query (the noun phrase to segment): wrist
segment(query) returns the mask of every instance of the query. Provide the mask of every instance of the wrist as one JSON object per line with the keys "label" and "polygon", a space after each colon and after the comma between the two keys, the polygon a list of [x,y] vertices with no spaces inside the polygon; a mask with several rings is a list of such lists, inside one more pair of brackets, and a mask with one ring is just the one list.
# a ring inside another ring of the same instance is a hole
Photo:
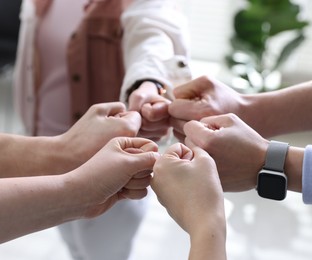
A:
{"label": "wrist", "polygon": [[219,206],[221,207],[214,207],[213,209],[213,213],[212,213],[210,208],[207,213],[208,214],[202,214],[201,217],[198,217],[192,221],[190,221],[191,226],[188,226],[188,230],[187,231],[190,235],[191,239],[196,239],[199,237],[207,235],[216,233],[217,235],[222,237],[226,235],[226,226],[225,213],[224,206],[223,204]]}
{"label": "wrist", "polygon": [[203,221],[202,224],[203,224],[201,228],[190,234],[190,241],[191,247],[189,259],[191,260],[196,259],[216,259],[220,260],[226,259],[226,224],[224,216],[219,218],[217,217],[211,222],[207,221],[205,225]]}
{"label": "wrist", "polygon": [[131,87],[126,91],[126,102],[130,101],[129,100],[129,98],[132,93],[133,92],[141,86],[144,82],[148,82],[152,83],[156,90],[159,95],[164,95],[166,93],[166,89],[164,85],[158,81],[154,79],[150,79],[146,78],[148,79],[143,79],[135,81]]}
{"label": "wrist", "polygon": [[71,171],[72,170],[78,167],[85,162],[79,148],[71,146],[75,143],[72,140],[67,138],[66,134],[63,134],[58,136],[53,137],[52,144],[53,142],[53,149],[55,156],[54,160],[57,162],[55,166],[56,167],[55,172],[55,174],[60,174]]}
{"label": "wrist", "polygon": [[[70,205],[71,212],[73,217],[77,219],[84,218],[92,218],[98,216],[104,212],[114,204],[113,193],[110,189],[101,186],[92,175],[89,174],[95,170],[92,166],[92,163],[86,163],[81,166],[68,173],[63,175],[66,189],[68,194]],[[111,202],[106,203],[108,199]]]}
{"label": "wrist", "polygon": [[255,144],[254,142],[255,148],[254,147],[255,152],[252,158],[255,158],[250,161],[249,162],[249,167],[246,167],[246,175],[247,177],[249,173],[250,174],[249,183],[249,185],[245,188],[241,190],[252,189],[257,188],[257,181],[259,172],[263,169],[263,167],[265,164],[266,156],[269,145],[269,141],[268,140],[261,137],[261,141],[260,138],[258,142],[258,138]]}
{"label": "wrist", "polygon": [[67,217],[72,220],[86,218],[87,216],[88,209],[93,206],[94,197],[90,191],[91,189],[89,188],[90,182],[84,178],[85,174],[81,173],[79,168],[64,174],[58,175],[61,179],[63,192],[64,196],[64,203],[66,204],[68,215],[67,213]]}
{"label": "wrist", "polygon": [[263,108],[261,108],[261,103],[260,105],[258,95],[247,94],[243,94],[242,96],[241,94],[241,101],[240,103],[238,116],[247,124],[257,132],[261,134],[262,131],[260,123],[261,125],[263,122],[263,116],[262,114]]}

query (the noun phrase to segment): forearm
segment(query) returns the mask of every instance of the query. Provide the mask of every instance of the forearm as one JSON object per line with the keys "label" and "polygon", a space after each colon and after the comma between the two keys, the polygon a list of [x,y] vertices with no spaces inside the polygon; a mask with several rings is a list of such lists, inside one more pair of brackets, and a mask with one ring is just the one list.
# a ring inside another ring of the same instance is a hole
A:
{"label": "forearm", "polygon": [[245,101],[243,105],[239,116],[248,124],[263,136],[266,137],[270,137],[282,134],[310,130],[312,129],[312,81],[291,87],[276,91],[254,95],[246,95],[244,98]]}
{"label": "forearm", "polygon": [[72,168],[73,160],[64,151],[59,137],[30,137],[15,135],[0,134],[0,141],[1,152],[0,161],[0,177],[15,177],[28,176],[45,175],[58,174],[69,170]]}
{"label": "forearm", "polygon": [[78,201],[81,191],[74,189],[70,182],[66,181],[63,174],[58,176],[51,176],[29,177],[0,179],[0,205],[1,209],[0,218],[0,243],[2,243],[21,236],[44,229],[78,218],[81,214],[83,203],[83,198]]}

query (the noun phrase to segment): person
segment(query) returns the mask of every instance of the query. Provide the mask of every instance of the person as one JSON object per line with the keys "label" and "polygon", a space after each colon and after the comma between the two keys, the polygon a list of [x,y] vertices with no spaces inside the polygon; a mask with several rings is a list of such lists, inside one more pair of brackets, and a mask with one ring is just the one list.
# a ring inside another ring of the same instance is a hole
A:
{"label": "person", "polygon": [[[0,243],[37,231],[76,219],[93,218],[100,215],[110,209],[118,201],[126,199],[139,199],[146,196],[150,180],[150,174],[156,159],[159,157],[157,144],[147,139],[134,137],[127,137],[135,134],[139,129],[141,119],[137,112],[126,112],[122,111],[123,104],[104,104],[94,105],[72,128],[62,135],[51,137],[31,137],[9,134],[0,134],[1,153],[0,164],[0,191],[1,197],[0,202],[2,209],[0,215]],[[125,136],[113,138],[118,132]],[[110,131],[116,127],[121,130]]]}
{"label": "person", "polygon": [[[215,80],[204,76],[194,80],[176,89],[175,94],[177,98],[169,107],[169,113],[173,116],[172,123],[179,139],[186,136],[185,141],[187,145],[197,145],[209,152],[216,162],[224,191],[242,191],[251,189],[256,187],[257,177],[258,172],[264,164],[269,142],[266,138],[281,134],[312,130],[312,115],[306,111],[312,111],[312,105],[310,101],[312,97],[312,82],[306,82],[286,88],[270,92],[257,94],[240,94],[229,87]],[[288,189],[294,191],[303,193],[304,203],[311,203],[311,193],[309,177],[311,173],[311,145],[304,148],[290,146],[286,155],[285,168],[285,173],[288,178]],[[183,116],[180,110],[182,106],[188,108],[183,110]]]}
{"label": "person", "polygon": [[216,165],[214,161],[207,152],[200,148],[195,146],[188,147],[180,143],[175,143],[168,148],[163,155],[156,160],[153,170],[153,177],[151,181],[151,186],[157,196],[159,201],[167,210],[169,214],[190,236],[190,246],[189,260],[207,259],[226,260],[226,251],[225,247],[226,241],[226,226],[223,193]]}
{"label": "person", "polygon": [[[167,134],[169,127],[168,107],[171,88],[181,80],[190,78],[190,70],[188,64],[188,48],[186,19],[179,11],[174,1],[160,0],[108,0],[104,1],[74,0],[65,1],[59,0],[24,0],[21,13],[21,26],[15,78],[16,103],[26,129],[27,134],[42,136],[59,135],[68,129],[92,104],[120,100],[126,103],[129,110],[139,112],[143,119],[138,135],[156,141]],[[103,216],[87,221],[74,221],[60,226],[60,231],[74,259],[102,259],[104,254],[109,259],[127,259],[130,255],[132,240],[147,209],[147,200],[139,201],[123,201]],[[159,95],[167,91],[166,96]],[[123,237],[118,236],[122,231]]]}

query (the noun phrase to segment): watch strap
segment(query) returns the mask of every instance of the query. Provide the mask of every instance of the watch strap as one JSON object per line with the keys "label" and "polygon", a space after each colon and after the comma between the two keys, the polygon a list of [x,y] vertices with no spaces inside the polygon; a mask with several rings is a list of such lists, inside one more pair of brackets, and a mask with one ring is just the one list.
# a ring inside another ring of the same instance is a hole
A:
{"label": "watch strap", "polygon": [[280,172],[284,172],[284,167],[285,161],[289,146],[289,144],[287,143],[276,141],[270,141],[267,152],[265,162],[265,164],[263,168],[266,169]]}
{"label": "watch strap", "polygon": [[302,171],[302,194],[303,202],[306,204],[312,204],[312,145],[307,145],[304,152],[303,164]]}
{"label": "watch strap", "polygon": [[159,95],[164,95],[166,93],[166,89],[163,84],[158,81],[154,79],[146,78],[147,79],[143,79],[135,81],[131,87],[126,91],[126,102],[128,102],[130,94],[135,90],[138,89],[143,82],[150,82],[154,84],[157,89]]}

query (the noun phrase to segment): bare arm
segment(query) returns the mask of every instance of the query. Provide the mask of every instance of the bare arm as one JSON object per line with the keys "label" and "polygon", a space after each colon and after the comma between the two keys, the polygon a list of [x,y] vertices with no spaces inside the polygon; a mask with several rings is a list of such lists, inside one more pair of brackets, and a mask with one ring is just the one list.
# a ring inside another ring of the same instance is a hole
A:
{"label": "bare arm", "polygon": [[[148,193],[146,188],[150,182],[150,174],[153,166],[158,155],[156,144],[146,139],[120,137],[112,140],[102,149],[87,162],[78,168],[66,174],[53,176],[20,177],[12,178],[4,178],[0,179],[0,243],[2,243],[20,236],[54,226],[74,219],[89,218],[95,217],[105,212],[121,199],[127,198],[132,199],[139,199],[144,197]],[[106,160],[109,156],[110,160]]]}
{"label": "bare arm", "polygon": [[205,117],[230,113],[234,113],[264,137],[269,137],[292,132],[312,130],[312,81],[304,83],[276,91],[264,93],[247,95],[239,93],[222,83],[216,80],[203,76],[178,87],[174,91],[176,98],[169,106],[169,112],[172,117],[172,124],[177,135],[181,141],[184,137],[183,126],[188,120],[200,120]]}
{"label": "bare arm", "polygon": [[[37,231],[57,225],[73,219],[78,215],[82,215],[83,203],[78,204],[74,195],[80,197],[79,190],[75,191],[66,180],[65,176],[61,175],[57,176],[24,177],[14,178],[8,178],[0,179],[0,203],[1,207],[0,222],[0,244],[23,235]],[[70,188],[72,192],[67,192]]]}
{"label": "bare arm", "polygon": [[0,178],[7,177],[30,176],[54,174],[60,172],[60,169],[66,169],[72,162],[73,164],[70,154],[65,153],[60,144],[57,137],[29,137],[5,134],[0,134],[0,145],[1,149],[0,164]]}
{"label": "bare arm", "polygon": [[1,151],[0,162],[0,177],[48,175],[64,173],[75,169],[93,156],[97,152],[111,139],[117,136],[127,136],[132,137],[136,135],[141,125],[141,116],[136,112],[125,112],[125,105],[120,102],[114,102],[112,103],[98,104],[91,107],[86,113],[72,128],[62,135],[53,137],[29,137],[14,135],[0,134],[0,147]]}
{"label": "bare arm", "polygon": [[261,94],[249,95],[244,96],[244,103],[237,114],[248,124],[263,136],[265,137],[269,137],[287,133],[302,131],[312,130],[312,81],[310,81],[280,90]]}

